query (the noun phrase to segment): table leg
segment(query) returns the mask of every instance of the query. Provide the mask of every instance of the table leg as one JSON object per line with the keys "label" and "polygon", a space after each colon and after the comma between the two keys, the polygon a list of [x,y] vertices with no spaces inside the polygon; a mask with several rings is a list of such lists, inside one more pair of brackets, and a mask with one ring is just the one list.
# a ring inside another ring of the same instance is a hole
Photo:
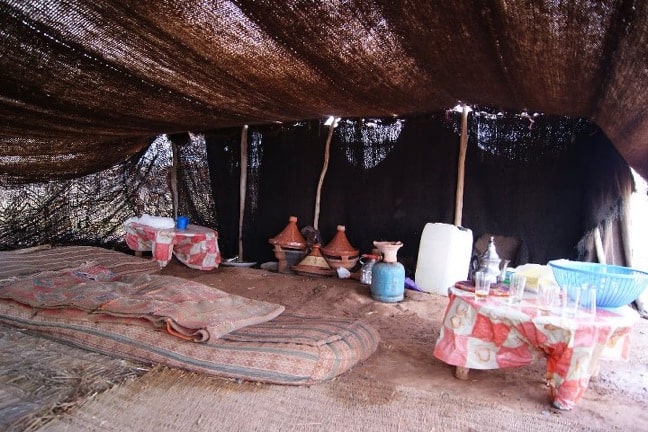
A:
{"label": "table leg", "polygon": [[465,367],[457,366],[456,367],[455,372],[455,376],[457,379],[464,380],[468,380],[469,376],[470,369]]}
{"label": "table leg", "polygon": [[600,372],[600,363],[599,359],[596,359],[594,362],[593,366],[592,366],[590,379],[593,380],[597,380]]}

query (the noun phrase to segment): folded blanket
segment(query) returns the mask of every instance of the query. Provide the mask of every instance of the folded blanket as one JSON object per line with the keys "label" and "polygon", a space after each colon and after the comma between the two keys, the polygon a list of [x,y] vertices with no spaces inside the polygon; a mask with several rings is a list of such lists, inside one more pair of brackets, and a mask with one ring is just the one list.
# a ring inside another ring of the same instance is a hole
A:
{"label": "folded blanket", "polygon": [[206,342],[217,339],[234,330],[273,319],[284,311],[283,306],[236,296],[196,282],[169,276],[141,274],[120,276],[101,266],[82,266],[74,269],[41,273],[27,277],[0,280],[0,298],[7,299],[39,309],[60,309],[63,314],[67,308],[98,315],[105,315],[125,320],[130,319],[143,320],[176,336],[198,342]]}
{"label": "folded blanket", "polygon": [[144,213],[141,217],[132,217],[128,219],[124,222],[124,226],[125,225],[132,222],[138,223],[152,227],[162,229],[170,229],[175,227],[175,222],[172,218],[166,217],[152,216]]}

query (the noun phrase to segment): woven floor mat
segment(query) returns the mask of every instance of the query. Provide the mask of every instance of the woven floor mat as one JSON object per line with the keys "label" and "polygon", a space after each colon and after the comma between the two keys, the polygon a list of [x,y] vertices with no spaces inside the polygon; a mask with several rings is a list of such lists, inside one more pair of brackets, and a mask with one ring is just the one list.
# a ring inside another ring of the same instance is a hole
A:
{"label": "woven floor mat", "polygon": [[85,246],[66,246],[64,247],[42,248],[32,248],[22,251],[0,251],[0,279],[27,276],[45,271],[54,271],[77,267],[90,263],[109,268],[117,275],[150,274],[160,271],[159,266],[153,259],[140,258],[124,253],[99,247]]}
{"label": "woven floor mat", "polygon": [[77,406],[86,399],[110,388],[115,385],[143,374],[151,368],[136,363],[117,359],[58,343],[45,338],[30,335],[0,323],[0,431],[32,431],[53,418]]}
{"label": "woven floor mat", "polygon": [[398,386],[394,386],[352,375],[342,376],[334,380],[307,387],[299,387],[235,382],[172,369],[157,369],[136,380],[114,388],[96,397],[74,412],[60,417],[41,430],[48,431],[90,430],[95,431],[221,431],[440,431],[595,431],[591,426],[571,421],[554,412],[534,413],[523,413],[444,392],[434,393]]}

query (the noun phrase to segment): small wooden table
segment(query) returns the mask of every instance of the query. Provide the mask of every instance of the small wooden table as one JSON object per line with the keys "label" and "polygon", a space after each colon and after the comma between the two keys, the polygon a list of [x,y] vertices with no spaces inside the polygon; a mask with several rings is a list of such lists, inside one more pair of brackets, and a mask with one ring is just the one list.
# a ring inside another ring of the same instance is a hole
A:
{"label": "small wooden table", "polygon": [[136,252],[151,251],[154,258],[163,269],[170,261],[173,255],[188,267],[203,270],[211,270],[218,267],[221,261],[221,256],[218,246],[218,235],[215,230],[196,225],[190,225],[184,230],[173,228],[160,229],[137,223],[132,222],[124,225],[126,233],[125,240],[129,248]]}
{"label": "small wooden table", "polygon": [[580,399],[587,388],[591,377],[597,373],[600,360],[628,360],[630,346],[630,334],[632,326],[639,318],[638,313],[628,306],[612,309],[598,309],[595,318],[581,309],[575,318],[563,318],[558,308],[546,314],[538,309],[534,295],[526,294],[521,305],[509,305],[506,297],[490,297],[485,301],[475,301],[474,294],[452,287],[449,291],[449,303],[446,309],[439,337],[433,352],[434,356],[446,363],[457,367],[455,374],[459,379],[467,379],[470,369],[494,369],[527,365],[540,358],[547,358],[546,374],[554,406],[560,409],[572,409]]}

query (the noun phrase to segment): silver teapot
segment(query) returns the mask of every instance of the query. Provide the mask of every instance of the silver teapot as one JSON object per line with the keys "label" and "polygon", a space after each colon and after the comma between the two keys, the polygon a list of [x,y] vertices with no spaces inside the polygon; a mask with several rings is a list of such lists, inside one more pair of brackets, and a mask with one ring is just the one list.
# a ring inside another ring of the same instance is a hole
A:
{"label": "silver teapot", "polygon": [[492,276],[496,279],[498,283],[503,281],[505,278],[508,265],[511,261],[504,259],[500,259],[495,246],[494,239],[491,235],[487,248],[482,255],[474,257],[471,263],[471,279],[474,279],[474,272],[479,271],[483,271]]}

